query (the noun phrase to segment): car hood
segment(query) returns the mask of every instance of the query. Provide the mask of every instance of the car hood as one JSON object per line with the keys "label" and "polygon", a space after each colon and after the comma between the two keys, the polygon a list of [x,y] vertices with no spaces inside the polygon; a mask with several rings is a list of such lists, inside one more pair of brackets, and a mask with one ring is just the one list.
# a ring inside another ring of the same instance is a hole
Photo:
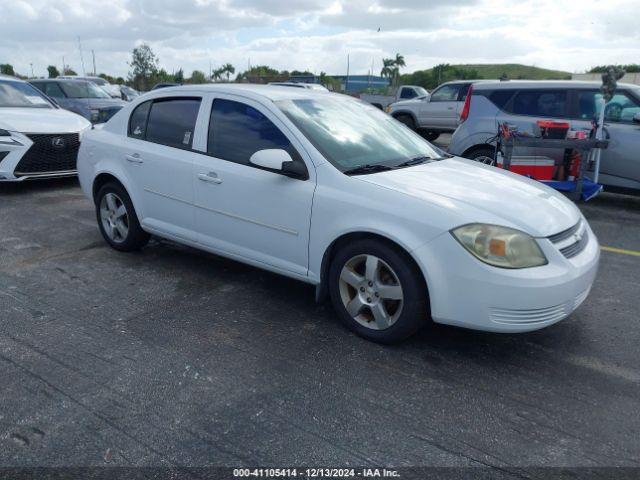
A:
{"label": "car hood", "polygon": [[544,237],[558,233],[571,227],[577,223],[581,214],[575,205],[561,194],[539,182],[504,170],[459,158],[452,158],[407,168],[356,177],[362,180],[452,209],[452,217],[463,217],[465,223],[478,222],[493,222],[501,220],[501,225],[516,228],[536,237]]}
{"label": "car hood", "polygon": [[63,109],[25,108],[0,108],[0,129],[25,133],[71,133],[78,132],[92,125],[81,116]]}
{"label": "car hood", "polygon": [[423,100],[421,98],[420,100],[416,99],[409,99],[407,100],[400,100],[393,103],[392,106],[395,108],[400,108],[404,106],[408,106],[420,104]]}

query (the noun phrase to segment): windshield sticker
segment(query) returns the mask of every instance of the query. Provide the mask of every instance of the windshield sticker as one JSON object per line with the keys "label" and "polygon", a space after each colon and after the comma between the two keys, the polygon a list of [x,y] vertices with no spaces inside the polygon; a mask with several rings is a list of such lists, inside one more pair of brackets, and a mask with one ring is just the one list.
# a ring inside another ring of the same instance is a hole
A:
{"label": "windshield sticker", "polygon": [[186,131],[184,135],[183,142],[183,144],[188,145],[189,145],[190,140],[191,136],[191,131]]}

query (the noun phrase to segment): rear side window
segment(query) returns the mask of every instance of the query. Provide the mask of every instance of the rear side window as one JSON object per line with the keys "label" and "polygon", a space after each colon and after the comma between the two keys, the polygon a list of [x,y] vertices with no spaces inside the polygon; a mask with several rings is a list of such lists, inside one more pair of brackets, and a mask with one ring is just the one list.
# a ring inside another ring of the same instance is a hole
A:
{"label": "rear side window", "polygon": [[468,93],[469,89],[471,86],[471,84],[462,84],[459,90],[458,97],[458,101],[460,101],[464,102]]}
{"label": "rear side window", "polygon": [[137,106],[132,113],[130,118],[128,132],[128,136],[135,138],[141,139],[145,138],[147,119],[151,103],[151,101],[147,101]]}
{"label": "rear side window", "polygon": [[492,92],[488,95],[489,100],[497,107],[502,110],[506,108],[505,107],[509,101],[513,96],[515,92],[514,90],[507,90],[499,89],[501,90],[496,90]]}
{"label": "rear side window", "polygon": [[172,98],[168,99],[162,99],[153,101],[148,116],[146,131],[146,140],[152,142],[176,148],[186,149],[190,149],[192,145],[194,131],[201,100],[200,98]]}
{"label": "rear side window", "polygon": [[512,102],[511,113],[519,115],[526,115],[546,117],[565,117],[568,115],[567,108],[567,91],[553,90],[522,90],[517,93]]}
{"label": "rear side window", "polygon": [[57,98],[64,98],[65,96],[61,88],[57,83],[49,82],[44,84],[44,93],[50,97]]}
{"label": "rear side window", "polygon": [[257,151],[265,149],[286,149],[294,159],[298,156],[288,139],[271,121],[256,109],[244,103],[222,99],[216,99],[213,103],[209,127],[207,152],[214,157],[233,162],[248,165],[250,157]]}

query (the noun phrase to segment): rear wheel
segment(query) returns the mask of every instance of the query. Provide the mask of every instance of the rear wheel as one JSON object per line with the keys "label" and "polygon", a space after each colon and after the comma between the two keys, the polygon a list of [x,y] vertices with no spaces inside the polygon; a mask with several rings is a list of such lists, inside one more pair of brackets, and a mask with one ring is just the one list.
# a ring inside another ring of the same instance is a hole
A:
{"label": "rear wheel", "polygon": [[482,163],[489,165],[494,166],[496,165],[495,154],[495,149],[492,147],[482,147],[471,152],[466,158]]}
{"label": "rear wheel", "polygon": [[150,235],[142,229],[130,198],[125,189],[117,183],[109,183],[100,188],[96,197],[96,212],[99,228],[104,238],[112,248],[122,251],[133,251],[141,248],[149,242]]}
{"label": "rear wheel", "polygon": [[354,332],[367,339],[381,343],[392,343],[405,339],[416,332],[428,322],[428,295],[422,275],[410,258],[387,243],[371,239],[354,241],[338,251],[331,264],[329,275],[329,289],[333,305],[345,325]]}

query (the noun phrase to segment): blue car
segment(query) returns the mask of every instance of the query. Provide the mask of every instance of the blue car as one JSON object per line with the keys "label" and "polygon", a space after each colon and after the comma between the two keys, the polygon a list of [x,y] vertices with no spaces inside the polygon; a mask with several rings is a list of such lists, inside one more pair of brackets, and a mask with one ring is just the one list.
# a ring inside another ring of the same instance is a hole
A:
{"label": "blue car", "polygon": [[52,79],[44,80],[30,80],[30,83],[56,102],[61,107],[65,109],[76,113],[86,118],[94,124],[106,122],[127,103],[122,100],[111,98],[109,94],[92,82],[80,80]]}

